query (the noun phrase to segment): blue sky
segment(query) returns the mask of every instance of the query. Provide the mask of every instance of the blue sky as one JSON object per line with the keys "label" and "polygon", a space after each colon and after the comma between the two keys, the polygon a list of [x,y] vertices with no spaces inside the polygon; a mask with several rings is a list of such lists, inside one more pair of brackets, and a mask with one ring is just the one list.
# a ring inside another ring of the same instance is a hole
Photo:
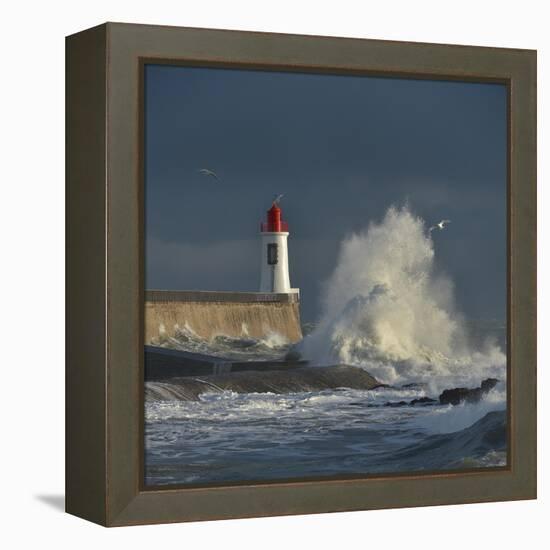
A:
{"label": "blue sky", "polygon": [[[291,284],[301,289],[303,320],[312,322],[319,313],[321,285],[333,270],[341,240],[350,233],[365,228],[370,221],[379,221],[389,206],[407,204],[430,224],[446,217],[453,221],[448,230],[434,235],[437,266],[454,280],[458,307],[469,317],[505,319],[506,308],[506,89],[504,85],[455,82],[154,65],[146,65],[145,104],[146,288],[233,290],[258,290],[260,257],[258,226],[275,193],[286,193],[281,206],[290,226],[289,249]],[[219,181],[200,175],[197,170],[206,167],[218,172]]]}

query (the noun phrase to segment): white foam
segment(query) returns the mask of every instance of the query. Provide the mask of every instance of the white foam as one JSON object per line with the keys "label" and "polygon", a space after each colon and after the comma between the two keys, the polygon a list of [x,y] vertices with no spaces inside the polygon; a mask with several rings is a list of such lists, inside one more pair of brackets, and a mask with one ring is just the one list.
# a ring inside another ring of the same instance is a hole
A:
{"label": "white foam", "polygon": [[285,336],[273,331],[271,331],[263,338],[259,340],[259,344],[260,343],[266,346],[271,349],[284,347],[289,345],[289,341]]}

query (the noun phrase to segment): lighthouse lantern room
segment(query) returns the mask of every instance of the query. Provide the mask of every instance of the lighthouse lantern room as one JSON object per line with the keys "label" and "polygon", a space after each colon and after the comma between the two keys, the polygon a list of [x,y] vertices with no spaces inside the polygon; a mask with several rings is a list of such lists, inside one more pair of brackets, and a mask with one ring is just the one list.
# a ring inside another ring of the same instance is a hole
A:
{"label": "lighthouse lantern room", "polygon": [[298,293],[300,289],[290,287],[287,239],[289,235],[288,226],[287,222],[282,220],[282,211],[275,200],[271,207],[267,212],[267,221],[261,223],[260,229],[262,250],[261,255],[262,260],[261,267],[261,274],[260,291],[267,293]]}

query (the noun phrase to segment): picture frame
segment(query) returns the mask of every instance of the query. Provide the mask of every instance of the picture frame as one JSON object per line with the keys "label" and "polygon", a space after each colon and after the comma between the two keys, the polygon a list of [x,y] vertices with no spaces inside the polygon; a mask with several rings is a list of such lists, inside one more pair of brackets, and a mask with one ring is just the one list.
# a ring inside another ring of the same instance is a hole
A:
{"label": "picture frame", "polygon": [[[155,26],[117,23],[107,23],[66,38],[66,300],[66,512],[105,526],[113,526],[467,503],[536,498],[536,51],[526,50]],[[508,359],[507,384],[508,414],[508,467],[482,470],[391,475],[281,482],[249,483],[203,487],[148,489],[143,485],[143,360],[144,231],[143,206],[143,65],[150,61],[191,66],[224,66],[270,70],[503,83],[508,89],[508,211],[507,215],[508,283]]]}

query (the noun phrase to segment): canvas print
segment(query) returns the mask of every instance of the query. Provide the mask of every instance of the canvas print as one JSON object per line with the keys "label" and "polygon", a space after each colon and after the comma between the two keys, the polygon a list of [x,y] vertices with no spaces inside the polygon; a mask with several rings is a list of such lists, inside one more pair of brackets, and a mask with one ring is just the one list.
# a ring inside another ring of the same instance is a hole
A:
{"label": "canvas print", "polygon": [[144,262],[144,487],[194,486],[449,472],[507,467],[507,89],[503,84],[475,82],[150,63],[144,66],[143,100]]}

